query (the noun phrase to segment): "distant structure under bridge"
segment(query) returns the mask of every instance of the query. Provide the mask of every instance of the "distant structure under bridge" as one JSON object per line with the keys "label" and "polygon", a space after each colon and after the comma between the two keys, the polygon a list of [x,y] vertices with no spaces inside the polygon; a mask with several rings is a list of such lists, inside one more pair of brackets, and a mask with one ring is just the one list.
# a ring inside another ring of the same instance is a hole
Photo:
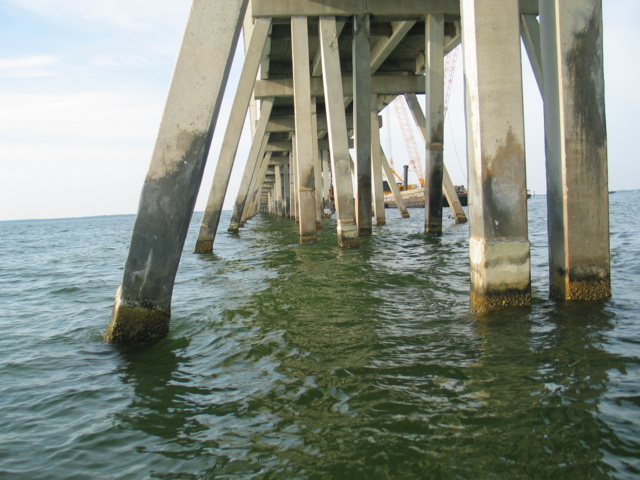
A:
{"label": "distant structure under bridge", "polygon": [[[522,38],[544,102],[551,295],[555,299],[598,301],[610,297],[610,271],[606,127],[605,120],[602,33],[602,0],[251,0],[194,0],[141,197],[123,277],[105,337],[108,341],[129,345],[146,344],[168,333],[173,285],[215,128],[226,124],[222,148],[210,156],[218,158],[195,253],[211,253],[247,110],[251,119],[252,142],[228,230],[235,232],[256,213],[265,211],[298,222],[301,243],[315,243],[319,221],[328,208],[335,212],[338,243],[345,248],[358,247],[361,236],[375,234],[375,226],[384,224],[383,173],[392,188],[396,185],[379,141],[380,111],[398,96],[403,96],[424,138],[425,235],[442,235],[442,203],[444,194],[458,222],[467,221],[443,162],[444,86],[445,56],[462,43],[465,78],[469,181],[471,311],[480,313],[508,306],[525,306],[531,303],[530,254],[527,225],[521,43]],[[221,101],[240,34],[244,34],[244,63],[229,118],[219,118]],[[401,213],[408,215],[399,192],[394,191]],[[417,94],[426,96],[426,108],[421,107]]]}

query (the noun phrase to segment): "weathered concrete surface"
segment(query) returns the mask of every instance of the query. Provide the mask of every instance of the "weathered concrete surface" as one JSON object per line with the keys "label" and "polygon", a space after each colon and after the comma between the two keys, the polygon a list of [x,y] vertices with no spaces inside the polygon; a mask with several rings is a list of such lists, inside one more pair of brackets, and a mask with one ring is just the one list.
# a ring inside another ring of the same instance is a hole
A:
{"label": "weathered concrete surface", "polygon": [[292,55],[294,86],[295,128],[296,126],[295,145],[297,163],[295,172],[298,184],[296,193],[298,202],[300,243],[315,243],[317,239],[317,233],[314,168],[314,147],[312,139],[318,135],[312,128],[312,116],[310,82],[309,34],[307,21],[307,17],[291,17]]}
{"label": "weathered concrete surface", "polygon": [[194,0],[170,88],[157,139],[142,192],[122,281],[105,338],[116,343],[136,345],[166,336],[174,281],[205,164],[213,132],[247,4],[247,0]]}
{"label": "weathered concrete surface", "polygon": [[469,194],[471,285],[471,312],[482,312],[508,305],[521,305],[530,303],[530,269],[527,225],[526,178],[524,144],[524,118],[522,100],[519,12],[517,4],[507,3],[500,0],[461,0],[466,85],[469,165]]}
{"label": "weathered concrete surface", "polygon": [[444,163],[443,159],[444,125],[445,106],[444,101],[444,15],[428,15],[425,22],[425,35],[426,39],[425,56],[427,65],[426,72],[426,99],[427,103],[426,116],[426,130],[425,185],[426,189],[425,202],[425,219],[424,232],[436,235],[442,235],[442,190]]}
{"label": "weathered concrete surface", "polygon": [[370,21],[368,15],[358,15],[353,18],[354,32],[352,43],[353,75],[353,99],[355,144],[356,208],[356,218],[360,235],[365,236],[372,234],[372,173],[371,150],[371,111]]}
{"label": "weathered concrete surface", "polygon": [[541,3],[540,23],[543,66],[546,153],[547,159],[547,187],[550,263],[550,297],[562,300],[601,300],[610,297],[610,266],[607,145],[604,92],[602,29],[602,5],[600,0],[551,0]]}
{"label": "weathered concrete surface", "polygon": [[490,242],[476,238],[471,238],[469,243],[470,251],[471,297],[471,310],[475,313],[483,313],[505,307],[512,306],[525,306],[531,303],[530,269],[530,246],[528,241],[508,241],[494,240]]}
{"label": "weathered concrete surface", "polygon": [[349,151],[348,146],[346,118],[344,107],[344,97],[342,89],[341,73],[335,17],[321,17],[319,22],[320,28],[320,43],[325,101],[334,185],[338,244],[344,247],[351,248],[359,246],[359,231],[356,220]]}

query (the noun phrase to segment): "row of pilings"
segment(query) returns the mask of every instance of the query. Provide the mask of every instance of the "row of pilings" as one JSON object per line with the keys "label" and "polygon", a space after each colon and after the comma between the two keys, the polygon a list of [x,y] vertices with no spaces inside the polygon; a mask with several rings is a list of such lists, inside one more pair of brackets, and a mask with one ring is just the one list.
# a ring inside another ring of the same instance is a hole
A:
{"label": "row of pilings", "polygon": [[[380,111],[397,97],[403,96],[426,145],[424,234],[442,235],[442,199],[444,193],[459,223],[467,220],[444,165],[444,57],[462,43],[464,69],[469,187],[470,259],[470,310],[479,314],[507,306],[525,306],[531,303],[530,246],[528,241],[521,50],[522,40],[536,77],[544,103],[549,243],[550,294],[554,299],[599,301],[610,296],[608,192],[601,0],[430,0],[354,0],[349,2],[302,0],[194,0],[140,201],[122,281],[105,337],[108,341],[128,345],[143,345],[163,337],[168,332],[174,281],[207,158],[217,156],[215,174],[194,252],[212,252],[247,112],[251,121],[252,141],[228,228],[233,233],[260,210],[291,217],[299,224],[300,243],[316,243],[319,221],[328,211],[335,212],[339,245],[358,248],[360,236],[375,234],[374,226],[385,224],[382,178],[384,172],[403,216],[408,215],[380,143]],[[240,35],[244,34],[244,61],[229,118],[219,119],[220,105]],[[215,125],[227,125],[220,151],[209,152]],[[418,94],[425,94],[426,109],[420,105]]]}

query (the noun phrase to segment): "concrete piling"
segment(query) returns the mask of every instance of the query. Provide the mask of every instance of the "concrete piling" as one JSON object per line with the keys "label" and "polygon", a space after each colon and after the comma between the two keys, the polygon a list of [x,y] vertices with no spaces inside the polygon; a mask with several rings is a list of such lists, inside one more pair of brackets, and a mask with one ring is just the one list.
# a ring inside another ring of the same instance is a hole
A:
{"label": "concrete piling", "polygon": [[144,344],[161,338],[168,333],[174,281],[201,180],[228,75],[244,18],[247,0],[225,0],[225,9],[219,8],[221,2],[195,0],[192,6],[147,175],[143,187],[121,285],[117,293],[113,312],[105,334],[106,341],[128,345]]}
{"label": "concrete piling", "polygon": [[467,127],[468,131],[471,297],[471,311],[481,313],[506,306],[528,305],[531,300],[530,271],[530,247],[528,242],[524,140],[524,122],[520,52],[519,9],[517,3],[506,3],[500,0],[461,0],[462,30],[467,99]]}
{"label": "concrete piling", "polygon": [[[550,297],[561,300],[602,300],[611,296],[606,135],[602,47],[602,0],[521,0],[512,3],[501,0],[402,1],[354,0],[343,2],[308,0],[194,0],[141,197],[125,268],[105,338],[124,345],[140,345],[160,339],[168,332],[174,281],[238,37],[244,23],[245,59],[219,153],[214,177],[194,252],[211,253],[247,110],[251,116],[251,145],[227,231],[234,233],[260,211],[297,221],[301,243],[316,243],[322,218],[335,211],[338,243],[344,247],[359,247],[361,236],[375,234],[375,227],[386,224],[382,175],[386,176],[402,217],[410,215],[380,143],[380,112],[396,97],[403,94],[425,143],[425,233],[443,235],[442,198],[444,193],[458,224],[468,221],[443,160],[445,105],[443,57],[462,42],[464,55],[469,193],[470,309],[478,314],[509,306],[525,306],[531,303],[530,248],[528,237],[520,38],[524,44],[544,101],[549,240]],[[421,109],[418,94],[425,94],[426,110]]]}
{"label": "concrete piling", "polygon": [[543,71],[546,151],[547,163],[547,186],[550,276],[550,296],[562,300],[601,300],[611,296],[606,119],[605,119],[601,0],[551,0],[540,3],[540,19]]}

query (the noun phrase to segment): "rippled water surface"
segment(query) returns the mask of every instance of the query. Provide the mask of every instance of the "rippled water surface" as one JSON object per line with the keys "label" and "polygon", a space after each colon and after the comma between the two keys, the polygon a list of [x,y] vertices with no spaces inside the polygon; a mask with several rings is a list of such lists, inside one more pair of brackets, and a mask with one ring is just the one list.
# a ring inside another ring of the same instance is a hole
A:
{"label": "rippled water surface", "polygon": [[529,200],[534,302],[531,308],[506,310],[480,318],[468,314],[468,227],[445,219],[446,231],[440,239],[422,235],[423,210],[412,210],[413,219],[401,220],[395,211],[387,210],[388,221],[355,251],[337,248],[333,220],[325,220],[318,245],[299,246],[294,222],[257,216],[236,236],[225,233],[225,218],[212,256],[196,256],[191,253],[200,216],[195,215],[175,288],[170,336],[145,352],[121,352],[101,341],[127,254],[133,216],[0,224],[0,479],[486,479],[574,479],[637,478],[640,474],[640,265],[640,192],[619,192],[610,196],[613,298],[602,304],[557,304],[548,300],[545,196]]}

